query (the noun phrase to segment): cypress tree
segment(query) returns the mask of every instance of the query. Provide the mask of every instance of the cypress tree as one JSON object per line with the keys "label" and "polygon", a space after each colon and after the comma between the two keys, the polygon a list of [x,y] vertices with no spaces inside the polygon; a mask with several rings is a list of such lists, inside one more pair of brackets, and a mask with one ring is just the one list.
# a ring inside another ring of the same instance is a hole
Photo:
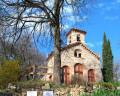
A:
{"label": "cypress tree", "polygon": [[102,53],[103,67],[102,71],[103,75],[103,80],[106,82],[112,81],[113,79],[113,57],[110,43],[110,42],[109,38],[108,41],[107,41],[105,33],[104,32],[103,42],[102,49]]}
{"label": "cypress tree", "polygon": [[106,80],[107,74],[106,70],[107,72],[107,42],[105,33],[104,31],[103,42],[102,49],[102,53],[103,67],[102,71],[103,75],[103,80],[106,81],[108,80]]}
{"label": "cypress tree", "polygon": [[113,57],[110,43],[110,40],[108,38],[108,54],[107,59],[108,59],[107,63],[109,70],[109,77],[108,81],[112,81],[113,79]]}

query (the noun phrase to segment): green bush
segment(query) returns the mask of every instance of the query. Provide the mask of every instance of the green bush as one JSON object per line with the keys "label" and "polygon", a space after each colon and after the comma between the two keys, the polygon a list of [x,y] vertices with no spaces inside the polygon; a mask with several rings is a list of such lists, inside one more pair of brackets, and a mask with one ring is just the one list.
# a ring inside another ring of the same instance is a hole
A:
{"label": "green bush", "polygon": [[81,85],[85,85],[87,82],[83,79],[82,78],[75,75],[73,75],[71,80],[71,84],[74,85],[76,84]]}
{"label": "green bush", "polygon": [[107,90],[105,87],[100,87],[102,88],[96,89],[96,90],[92,92],[91,96],[120,96],[120,91],[116,89]]}
{"label": "green bush", "polygon": [[117,86],[120,86],[120,81],[115,80],[114,79],[111,83]]}
{"label": "green bush", "polygon": [[4,89],[0,89],[0,92],[5,93],[7,91]]}
{"label": "green bush", "polygon": [[120,82],[118,81],[114,81],[112,82],[90,82],[91,84],[95,84],[105,87],[109,89],[114,89],[112,88],[116,89],[117,86],[120,86]]}
{"label": "green bush", "polygon": [[60,85],[58,85],[52,82],[50,82],[50,87],[54,89],[57,88],[66,88],[68,86],[64,83],[63,83]]}
{"label": "green bush", "polygon": [[35,80],[30,80],[28,81],[18,82],[17,84],[21,85],[21,88],[37,88],[42,86],[47,83],[49,83],[47,81]]}
{"label": "green bush", "polygon": [[112,80],[114,81],[108,82],[91,82],[89,83],[93,84],[104,85],[102,86],[107,85],[116,86],[120,86],[120,81]]}
{"label": "green bush", "polygon": [[66,88],[68,86],[64,83],[60,84],[62,85],[57,85],[54,83],[50,81],[34,80],[30,80],[28,81],[18,82],[14,85],[20,85],[21,89],[22,89],[26,88],[24,89],[29,88],[27,89],[32,88],[40,88],[46,84],[47,83],[49,83],[51,88]]}
{"label": "green bush", "polygon": [[79,96],[87,96],[87,94],[85,93],[83,93]]}
{"label": "green bush", "polygon": [[7,60],[3,58],[5,57],[0,57],[0,64],[1,62],[0,71],[0,88],[4,88],[7,87],[8,83],[15,82],[19,81],[18,80],[18,78],[20,70],[20,65],[19,67],[20,60],[13,60],[11,59]]}

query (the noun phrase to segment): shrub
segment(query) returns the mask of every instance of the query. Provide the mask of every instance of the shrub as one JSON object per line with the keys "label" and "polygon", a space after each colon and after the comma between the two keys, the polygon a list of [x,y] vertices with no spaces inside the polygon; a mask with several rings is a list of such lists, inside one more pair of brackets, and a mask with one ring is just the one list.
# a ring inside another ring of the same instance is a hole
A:
{"label": "shrub", "polygon": [[117,86],[120,86],[120,81],[115,80],[114,79],[111,83]]}
{"label": "shrub", "polygon": [[102,88],[96,89],[96,90],[92,92],[91,96],[120,96],[120,91],[116,89],[106,90],[106,88],[104,87],[100,87]]}
{"label": "shrub", "polygon": [[37,88],[38,87],[39,88],[45,84],[49,82],[46,81],[36,80],[30,80],[28,81],[18,82],[19,85],[21,85],[21,88]]}
{"label": "shrub", "polygon": [[116,89],[117,86],[120,86],[116,84],[118,83],[106,82],[91,82],[91,84],[95,84],[103,86],[101,87],[106,87],[108,89]]}
{"label": "shrub", "polygon": [[8,60],[3,59],[5,58],[0,58],[0,64],[1,62],[0,71],[0,87],[4,87],[5,88],[8,84],[9,83],[13,82],[17,82],[19,73],[20,72],[20,68],[19,64],[20,60],[10,60],[12,59]]}
{"label": "shrub", "polygon": [[68,86],[64,83],[63,83],[60,85],[58,85],[52,82],[50,82],[50,87],[54,89],[57,88],[66,88]]}
{"label": "shrub", "polygon": [[80,96],[87,96],[87,94],[83,92]]}
{"label": "shrub", "polygon": [[80,77],[79,77],[75,75],[73,75],[71,81],[72,86],[73,85],[78,84],[79,85],[83,85],[87,83],[85,80]]}

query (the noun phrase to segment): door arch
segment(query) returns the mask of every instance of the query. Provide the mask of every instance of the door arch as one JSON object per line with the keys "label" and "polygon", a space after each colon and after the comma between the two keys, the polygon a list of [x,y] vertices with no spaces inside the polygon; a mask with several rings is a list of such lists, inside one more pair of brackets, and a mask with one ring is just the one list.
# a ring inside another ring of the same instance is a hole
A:
{"label": "door arch", "polygon": [[70,84],[70,70],[68,66],[63,66],[61,72],[62,70],[62,82],[67,83],[65,84]]}
{"label": "door arch", "polygon": [[88,72],[88,82],[95,82],[95,73],[93,69],[90,69]]}
{"label": "door arch", "polygon": [[79,63],[78,63],[74,65],[74,71],[75,75],[80,76],[78,77],[83,77],[83,66]]}

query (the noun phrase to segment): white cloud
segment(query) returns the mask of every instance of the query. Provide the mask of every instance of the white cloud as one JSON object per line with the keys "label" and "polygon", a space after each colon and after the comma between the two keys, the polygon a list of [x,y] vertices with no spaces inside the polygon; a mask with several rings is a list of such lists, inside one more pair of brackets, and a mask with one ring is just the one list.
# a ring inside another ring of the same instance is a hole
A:
{"label": "white cloud", "polygon": [[67,18],[68,20],[72,22],[77,22],[75,21],[80,22],[81,22],[85,21],[88,17],[87,16],[83,16],[81,19],[79,16],[71,16]]}
{"label": "white cloud", "polygon": [[97,47],[95,48],[102,46],[102,42],[95,42],[93,43],[85,43],[85,45],[87,45],[89,47]]}
{"label": "white cloud", "polygon": [[31,12],[31,8],[27,9],[26,8],[26,13],[27,13]]}
{"label": "white cloud", "polygon": [[110,16],[112,17],[108,16],[105,16],[104,19],[109,20],[118,20],[120,18],[117,16]]}
{"label": "white cloud", "polygon": [[105,4],[102,3],[98,4],[98,7],[103,7],[104,5]]}
{"label": "white cloud", "polygon": [[[74,20],[75,22],[75,16],[70,16],[66,18],[68,19],[68,20],[73,22]],[[76,17],[76,19],[77,19],[77,18]]]}
{"label": "white cloud", "polygon": [[68,14],[72,14],[73,12],[73,10],[71,6],[65,6],[64,9],[64,13]]}
{"label": "white cloud", "polygon": [[88,18],[88,16],[84,16],[82,17],[84,20]]}
{"label": "white cloud", "polygon": [[120,0],[118,0],[116,1],[120,3]]}
{"label": "white cloud", "polygon": [[113,11],[115,10],[119,11],[120,9],[120,0],[113,0],[115,1],[104,4],[99,4],[97,5],[102,7],[102,12],[100,13],[105,14],[106,11]]}
{"label": "white cloud", "polygon": [[96,45],[101,46],[102,44],[102,42],[95,42]]}
{"label": "white cloud", "polygon": [[86,43],[84,44],[90,47],[94,47],[94,44],[92,43]]}
{"label": "white cloud", "polygon": [[60,28],[63,30],[65,30],[69,28],[69,26],[68,25],[64,25]]}
{"label": "white cloud", "polygon": [[[117,10],[120,9],[120,0],[117,0],[117,1],[111,2],[108,6],[106,6],[106,9],[108,9],[108,12],[109,10]],[[107,8],[108,7],[108,8]]]}
{"label": "white cloud", "polygon": [[120,8],[117,4],[114,4],[112,5],[107,6],[104,8],[106,11],[117,10]]}
{"label": "white cloud", "polygon": [[54,0],[47,0],[46,4],[45,2],[46,6],[52,7],[54,4]]}

